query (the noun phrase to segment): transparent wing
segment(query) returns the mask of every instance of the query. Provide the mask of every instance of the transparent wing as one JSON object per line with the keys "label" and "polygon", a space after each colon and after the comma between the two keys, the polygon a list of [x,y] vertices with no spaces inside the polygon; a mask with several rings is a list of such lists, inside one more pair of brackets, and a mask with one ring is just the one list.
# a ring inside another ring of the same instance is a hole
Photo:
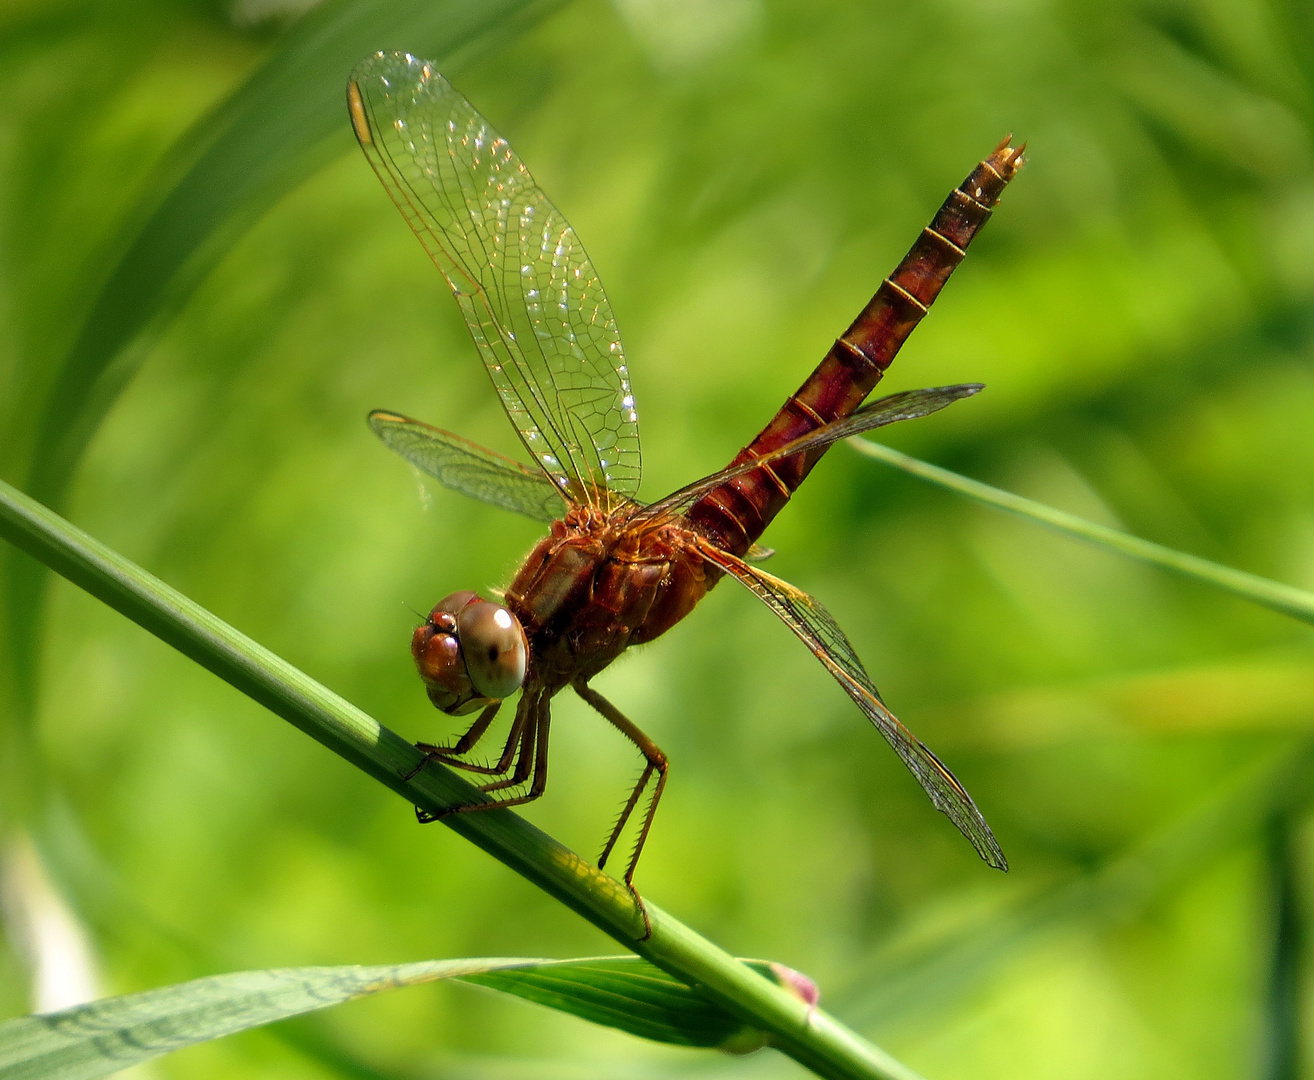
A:
{"label": "transparent wing", "polygon": [[631,498],[639,486],[640,460],[637,415],[614,315],[594,268],[573,229],[536,184],[516,154],[469,102],[426,62],[402,53],[379,53],[360,62],[348,84],[348,103],[356,134],[371,165],[451,287],[506,412],[535,462],[571,499],[611,508],[610,491]]}
{"label": "transparent wing", "polygon": [[974,395],[984,388],[983,384],[960,384],[901,392],[877,400],[844,418],[822,426],[766,454],[729,467],[684,487],[640,510],[631,520],[635,522],[667,516],[688,506],[716,488],[737,477],[768,464],[796,454],[823,450],[838,440],[899,421],[922,417],[940,410],[957,400]]}
{"label": "transparent wing", "polygon": [[540,472],[448,432],[394,413],[376,410],[367,417],[370,427],[388,447],[447,487],[466,495],[545,523],[551,522],[564,514],[567,504],[562,492]]}
{"label": "transparent wing", "polygon": [[791,585],[707,543],[699,546],[702,554],[754,592],[807,645],[883,735],[937,806],[969,840],[983,860],[996,869],[1007,870],[1007,861],[990,828],[965,789],[942,762],[887,709],[852,646],[829,612],[815,599]]}

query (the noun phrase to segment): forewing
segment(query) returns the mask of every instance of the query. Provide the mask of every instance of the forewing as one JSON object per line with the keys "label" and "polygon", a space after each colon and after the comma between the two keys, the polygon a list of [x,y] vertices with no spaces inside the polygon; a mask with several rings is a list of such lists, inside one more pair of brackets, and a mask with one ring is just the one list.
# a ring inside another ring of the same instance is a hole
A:
{"label": "forewing", "polygon": [[402,53],[378,53],[359,64],[348,83],[348,101],[356,135],[375,171],[451,287],[508,416],[535,461],[571,499],[611,508],[610,491],[631,498],[639,486],[640,463],[637,415],[614,315],[594,267],[570,225],[536,184],[516,154],[469,102],[426,62]]}
{"label": "forewing", "polygon": [[883,735],[928,794],[935,807],[947,815],[989,865],[1006,871],[1007,861],[990,828],[965,789],[942,762],[884,706],[875,687],[852,646],[829,612],[815,599],[795,587],[706,543],[699,548],[705,557],[728,572],[758,596],[804,642]]}
{"label": "forewing", "polygon": [[388,447],[450,489],[541,522],[550,522],[562,516],[567,508],[563,494],[541,473],[451,433],[394,413],[377,410],[367,418],[371,428]]}
{"label": "forewing", "polygon": [[737,477],[795,454],[821,451],[841,439],[896,422],[930,415],[961,399],[975,394],[985,387],[981,384],[960,384],[901,392],[881,398],[841,419],[822,426],[766,454],[726,468],[692,483],[649,505],[634,516],[634,521],[663,517],[684,509],[714,489]]}

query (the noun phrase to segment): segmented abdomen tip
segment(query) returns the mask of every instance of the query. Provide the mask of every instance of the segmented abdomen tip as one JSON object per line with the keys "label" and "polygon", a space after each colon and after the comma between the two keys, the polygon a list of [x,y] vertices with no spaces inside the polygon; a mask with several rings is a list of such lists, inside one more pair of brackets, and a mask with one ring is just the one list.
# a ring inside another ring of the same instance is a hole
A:
{"label": "segmented abdomen tip", "polygon": [[1025,164],[1024,152],[1026,147],[1026,142],[1016,147],[1012,146],[1012,135],[1010,132],[999,144],[986,160],[1005,180],[1011,179],[1014,173]]}

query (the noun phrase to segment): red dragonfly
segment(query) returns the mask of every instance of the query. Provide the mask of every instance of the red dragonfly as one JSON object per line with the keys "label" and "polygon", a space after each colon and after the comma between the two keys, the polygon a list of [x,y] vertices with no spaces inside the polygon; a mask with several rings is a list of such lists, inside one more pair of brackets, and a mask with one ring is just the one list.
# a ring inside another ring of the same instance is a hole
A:
{"label": "red dragonfly", "polygon": [[[380,180],[450,286],[502,404],[534,464],[527,466],[437,428],[386,410],[370,414],[369,424],[386,445],[451,489],[551,525],[497,604],[465,590],[442,599],[413,635],[412,653],[433,705],[452,715],[479,714],[467,731],[449,745],[417,744],[427,758],[484,776],[485,800],[448,808],[440,816],[527,803],[546,790],[551,698],[569,686],[636,745],[647,763],[602,851],[602,868],[647,789],[652,788],[623,878],[629,888],[667,779],[668,759],[657,745],[588,682],[629,647],[654,640],[681,620],[723,576],[733,577],[769,607],[817,657],[894,749],[931,798],[991,866],[1007,869],[1005,857],[983,816],[951,771],[890,712],[843,632],[820,602],[753,564],[767,554],[755,542],[832,442],[879,426],[930,414],[981,389],[979,383],[915,390],[861,405],[937,295],[1022,161],[1022,150],[1005,141],[951,194],[895,271],[802,386],[728,467],[648,505],[638,501],[640,454],[636,408],[615,319],[593,265],[572,229],[503,138],[429,63],[403,53],[378,53],[362,61],[347,83],[349,111],[356,136]],[[494,764],[467,761],[504,702],[521,691],[508,736]]]}

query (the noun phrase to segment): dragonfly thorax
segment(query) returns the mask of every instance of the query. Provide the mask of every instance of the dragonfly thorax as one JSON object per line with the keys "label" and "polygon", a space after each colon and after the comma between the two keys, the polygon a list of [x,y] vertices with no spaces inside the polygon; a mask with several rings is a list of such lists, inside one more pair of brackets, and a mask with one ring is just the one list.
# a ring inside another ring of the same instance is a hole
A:
{"label": "dragonfly thorax", "polygon": [[531,679],[551,689],[594,676],[630,646],[650,641],[682,619],[699,601],[710,585],[692,535],[676,523],[640,529],[627,528],[624,518],[587,507],[574,507],[536,546],[505,593],[506,603],[524,628],[531,647]]}

